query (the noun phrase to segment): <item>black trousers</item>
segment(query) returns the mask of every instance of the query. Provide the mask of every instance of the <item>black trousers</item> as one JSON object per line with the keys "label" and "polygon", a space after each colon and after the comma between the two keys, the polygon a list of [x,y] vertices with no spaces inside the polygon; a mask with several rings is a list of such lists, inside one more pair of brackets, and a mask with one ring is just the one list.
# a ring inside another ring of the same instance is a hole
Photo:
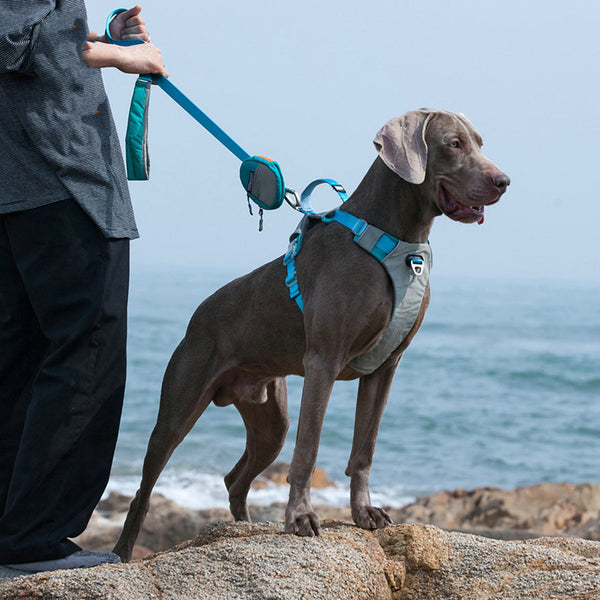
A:
{"label": "black trousers", "polygon": [[0,215],[0,564],[45,560],[64,557],[79,548],[67,538],[79,535],[84,529],[107,483],[117,437],[125,386],[127,307],[129,272],[129,239],[107,239],[74,200],[65,200],[32,210]]}

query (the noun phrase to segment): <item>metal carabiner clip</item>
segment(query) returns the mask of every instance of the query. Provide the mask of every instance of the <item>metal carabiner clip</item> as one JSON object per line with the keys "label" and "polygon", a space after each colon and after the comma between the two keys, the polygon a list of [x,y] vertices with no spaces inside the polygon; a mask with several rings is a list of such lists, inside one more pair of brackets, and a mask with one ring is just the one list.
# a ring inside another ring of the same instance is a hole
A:
{"label": "metal carabiner clip", "polygon": [[299,194],[294,190],[290,188],[286,188],[284,197],[287,203],[295,210],[301,212],[301,203]]}
{"label": "metal carabiner clip", "polygon": [[424,261],[422,257],[418,255],[411,254],[406,257],[406,263],[413,271],[414,275],[419,276],[423,274],[424,270]]}

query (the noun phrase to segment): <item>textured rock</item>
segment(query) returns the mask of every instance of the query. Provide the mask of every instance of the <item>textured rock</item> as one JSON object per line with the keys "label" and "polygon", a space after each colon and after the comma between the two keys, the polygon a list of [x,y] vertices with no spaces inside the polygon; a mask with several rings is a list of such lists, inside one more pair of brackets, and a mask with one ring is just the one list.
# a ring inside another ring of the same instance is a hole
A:
{"label": "textured rock", "polygon": [[[565,484],[542,484],[508,491],[489,487],[432,494],[419,498],[416,502],[401,509],[387,509],[395,523],[415,523],[432,524],[445,529],[457,530],[502,539],[524,539],[546,535],[563,535],[594,539],[600,539],[600,487],[590,484]],[[214,521],[232,521],[231,515],[227,509],[209,509],[194,511],[182,507],[158,494],[152,497],[150,510],[134,552],[134,559],[152,552],[163,551],[195,536],[201,528]],[[83,548],[93,550],[111,550],[118,538],[131,498],[113,492],[106,501],[101,502],[84,534],[75,540]],[[277,503],[270,506],[250,506],[252,522],[283,522],[286,504]],[[321,518],[351,521],[350,509],[327,506],[314,506]],[[280,467],[285,473],[285,464]]]}
{"label": "textured rock", "polygon": [[441,492],[421,497],[415,503],[398,510],[391,510],[394,522],[429,523],[444,528],[477,531],[493,530],[506,531],[526,531],[541,535],[564,534],[596,539],[600,530],[600,487],[592,484],[578,484],[561,483],[557,484],[541,484],[507,491],[490,487],[478,488],[472,491],[458,490],[451,492]]}
{"label": "textured rock", "polygon": [[221,523],[204,528],[195,540],[163,553],[128,564],[36,575],[0,583],[0,599],[5,600],[65,600],[78,599],[159,600],[236,599],[287,600],[476,600],[481,599],[510,600],[597,599],[600,595],[600,543],[578,539],[544,538],[526,541],[501,541],[465,534],[448,532],[428,525],[398,525],[376,532],[360,530],[350,525],[328,521],[324,523],[324,534],[318,538],[302,538],[283,534],[281,525],[265,524]]}

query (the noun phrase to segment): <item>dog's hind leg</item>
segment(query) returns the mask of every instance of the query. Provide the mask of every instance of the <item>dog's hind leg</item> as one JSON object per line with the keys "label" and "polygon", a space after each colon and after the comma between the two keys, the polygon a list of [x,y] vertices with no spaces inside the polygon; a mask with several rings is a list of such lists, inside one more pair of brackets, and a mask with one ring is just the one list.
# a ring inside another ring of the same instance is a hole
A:
{"label": "dog's hind leg", "polygon": [[287,393],[286,380],[278,377],[267,384],[267,401],[260,404],[246,402],[239,400],[234,403],[242,417],[247,431],[246,446],[244,453],[238,462],[225,478],[225,483],[229,493],[230,510],[237,521],[251,521],[247,505],[247,497],[252,481],[275,460],[284,444],[289,425],[289,419],[287,409]]}
{"label": "dog's hind leg", "polygon": [[204,387],[210,365],[199,365],[199,357],[192,352],[184,339],[175,351],[169,363],[163,380],[159,412],[156,424],[150,437],[143,467],[142,480],[138,491],[132,502],[121,534],[113,551],[125,562],[130,559],[135,542],[138,536],[149,508],[151,492],[160,474],[174,450],[184,438],[211,401],[212,396]]}
{"label": "dog's hind leg", "polygon": [[373,374],[364,376],[360,379],[357,402],[352,450],[346,471],[346,475],[351,477],[350,489],[351,493],[351,511],[354,522],[360,527],[366,529],[376,529],[385,527],[393,522],[384,510],[371,505],[369,486],[369,478],[379,426],[389,395],[395,370],[397,365],[397,359],[389,365],[382,366]]}

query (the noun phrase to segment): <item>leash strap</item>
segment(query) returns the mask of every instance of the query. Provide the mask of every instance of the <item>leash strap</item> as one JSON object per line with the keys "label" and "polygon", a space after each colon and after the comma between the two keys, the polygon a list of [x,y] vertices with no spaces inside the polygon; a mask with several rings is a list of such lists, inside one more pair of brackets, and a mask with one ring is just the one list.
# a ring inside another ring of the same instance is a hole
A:
{"label": "leash strap", "polygon": [[222,129],[182,92],[172,83],[162,75],[152,74],[152,81],[154,82],[201,125],[238,158],[243,161],[252,157],[240,146]]}
{"label": "leash strap", "polygon": [[110,43],[123,46],[129,46],[141,43],[144,41],[134,39],[130,40],[118,40],[112,37],[110,30],[110,25],[116,16],[121,13],[126,11],[127,9],[123,8],[119,8],[112,11],[108,16],[106,21],[105,30],[105,34],[109,42]]}
{"label": "leash strap", "polygon": [[[281,170],[277,162],[262,156],[252,156],[247,152],[167,78],[159,74],[141,75],[136,83],[130,107],[126,139],[126,151],[128,180],[144,180],[149,178],[148,126],[147,116],[150,96],[150,84],[155,83],[182,108],[238,158],[242,161],[240,168],[240,179],[249,199],[253,200],[259,207],[260,221],[259,230],[262,230],[262,211],[276,209],[286,200],[295,208],[306,213],[313,213],[310,196],[315,187],[323,183],[329,184],[338,194],[344,203],[349,198],[343,187],[332,179],[321,179],[313,181],[303,192],[301,200],[297,200],[297,195],[293,190],[286,188]],[[117,40],[111,35],[110,26],[115,17],[127,9],[119,8],[109,14],[106,21],[105,32],[107,40],[111,43],[123,46],[145,43],[141,40]],[[295,202],[290,201],[293,195]]]}
{"label": "leash strap", "polygon": [[[142,179],[148,179],[149,163],[148,153],[147,114],[150,92],[150,81],[154,82],[182,108],[229,150],[242,161],[248,160],[251,156],[178,88],[164,76],[157,74],[141,75],[136,84],[130,108],[130,114],[128,122],[128,133],[126,139],[126,155],[131,158],[128,163],[128,178],[133,180]],[[106,20],[105,35],[110,43],[122,46],[130,46],[144,42],[140,40],[117,40],[110,34],[110,25],[115,17],[127,9],[120,8],[111,12]]]}

